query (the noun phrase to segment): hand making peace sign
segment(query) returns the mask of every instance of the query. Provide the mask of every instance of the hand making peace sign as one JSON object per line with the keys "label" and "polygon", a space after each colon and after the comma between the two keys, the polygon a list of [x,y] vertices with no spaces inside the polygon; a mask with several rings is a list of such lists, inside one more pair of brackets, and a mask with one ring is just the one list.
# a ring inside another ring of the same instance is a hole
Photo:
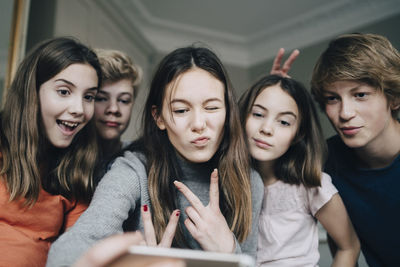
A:
{"label": "hand making peace sign", "polygon": [[162,238],[158,245],[157,242],[154,227],[152,221],[151,214],[148,206],[144,204],[141,208],[141,211],[144,229],[144,240],[147,246],[154,246],[167,247],[167,248],[171,247],[174,237],[177,225],[179,220],[180,210],[174,210],[171,215],[169,221]]}
{"label": "hand making peace sign", "polygon": [[198,197],[185,185],[178,181],[173,182],[177,188],[187,199],[192,206],[187,207],[185,211],[188,216],[184,223],[195,240],[197,240],[203,249],[208,251],[223,252],[229,253],[234,251],[235,242],[234,237],[223,215],[220,210],[219,203],[218,172],[216,168],[211,174],[210,185],[210,200],[208,205],[204,206]]}

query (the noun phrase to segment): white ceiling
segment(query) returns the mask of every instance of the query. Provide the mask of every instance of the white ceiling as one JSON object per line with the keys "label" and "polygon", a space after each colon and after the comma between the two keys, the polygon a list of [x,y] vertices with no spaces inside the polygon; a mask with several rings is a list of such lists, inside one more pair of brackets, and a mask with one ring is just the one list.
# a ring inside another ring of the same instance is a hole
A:
{"label": "white ceiling", "polygon": [[110,0],[101,0],[97,2],[115,21],[133,41],[141,43],[143,49],[160,53],[166,53],[175,48],[190,44],[194,42],[203,42],[211,47],[228,63],[239,66],[248,67],[273,57],[279,47],[284,47],[290,50],[311,45],[325,39],[330,39],[336,35],[388,17],[400,13],[400,0],[247,0]]}

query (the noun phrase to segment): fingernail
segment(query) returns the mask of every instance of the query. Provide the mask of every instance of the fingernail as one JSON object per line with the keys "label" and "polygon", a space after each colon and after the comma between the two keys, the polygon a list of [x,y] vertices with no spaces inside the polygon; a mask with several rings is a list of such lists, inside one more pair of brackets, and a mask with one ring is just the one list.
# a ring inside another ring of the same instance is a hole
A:
{"label": "fingernail", "polygon": [[148,207],[145,203],[145,205],[143,205],[143,211],[146,212],[148,211]]}
{"label": "fingernail", "polygon": [[214,176],[215,175],[218,175],[218,170],[215,168],[213,171]]}
{"label": "fingernail", "polygon": [[180,214],[180,211],[178,210],[176,213],[177,218]]}

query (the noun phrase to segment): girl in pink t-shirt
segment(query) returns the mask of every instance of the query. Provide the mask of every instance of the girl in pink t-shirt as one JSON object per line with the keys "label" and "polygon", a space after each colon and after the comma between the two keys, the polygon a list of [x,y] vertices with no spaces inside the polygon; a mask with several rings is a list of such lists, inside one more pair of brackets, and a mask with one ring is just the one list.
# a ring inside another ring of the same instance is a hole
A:
{"label": "girl in pink t-shirt", "polygon": [[262,78],[246,91],[240,100],[241,116],[242,122],[245,126],[249,148],[255,167],[262,177],[265,185],[263,207],[260,215],[257,260],[258,266],[318,266],[319,256],[317,219],[321,223],[340,248],[333,261],[333,266],[354,266],[358,258],[360,247],[359,242],[341,199],[331,181],[330,176],[322,172],[323,155],[325,151],[325,146],[313,101],[307,90],[299,83],[292,79],[275,75],[270,75]]}

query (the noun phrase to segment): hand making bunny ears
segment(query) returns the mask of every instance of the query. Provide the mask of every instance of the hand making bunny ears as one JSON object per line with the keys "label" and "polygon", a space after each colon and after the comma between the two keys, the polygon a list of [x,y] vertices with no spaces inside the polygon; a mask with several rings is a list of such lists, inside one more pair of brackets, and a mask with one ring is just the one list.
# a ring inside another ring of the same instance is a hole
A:
{"label": "hand making bunny ears", "polygon": [[270,74],[279,75],[283,76],[284,77],[291,77],[288,75],[289,69],[290,71],[291,66],[296,59],[300,53],[298,49],[293,50],[293,51],[287,60],[286,60],[281,69],[281,64],[283,56],[285,52],[284,48],[280,48],[275,58],[271,69]]}
{"label": "hand making bunny ears", "polygon": [[234,247],[235,243],[233,234],[230,229],[220,209],[219,204],[218,172],[218,171],[216,169],[211,173],[210,184],[210,193],[209,191],[210,198],[208,206],[204,206],[198,197],[185,185],[178,181],[173,182],[177,188],[187,199],[192,206],[187,207],[185,211],[188,217],[184,222],[188,230],[191,234],[199,243],[204,250],[229,253],[234,251]]}

